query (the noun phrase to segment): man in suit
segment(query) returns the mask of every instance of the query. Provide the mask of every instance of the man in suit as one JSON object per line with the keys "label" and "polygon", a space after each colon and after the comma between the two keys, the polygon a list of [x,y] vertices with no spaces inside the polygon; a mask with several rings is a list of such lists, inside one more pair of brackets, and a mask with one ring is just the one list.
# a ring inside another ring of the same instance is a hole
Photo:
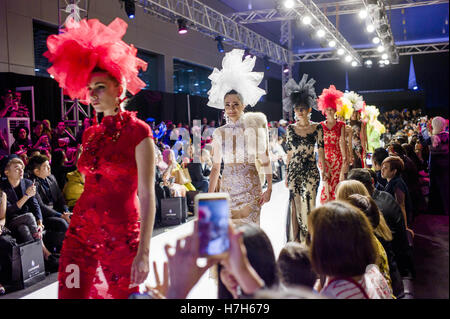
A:
{"label": "man in suit", "polygon": [[29,159],[29,162],[27,168],[30,174],[30,179],[35,182],[37,193],[36,198],[41,209],[43,217],[43,222],[45,227],[52,232],[61,234],[59,243],[48,244],[52,247],[56,246],[58,251],[61,248],[63,235],[67,231],[70,221],[70,214],[68,207],[65,203],[64,197],[62,192],[58,185],[56,178],[51,173],[51,169],[48,158],[43,155],[35,155]]}

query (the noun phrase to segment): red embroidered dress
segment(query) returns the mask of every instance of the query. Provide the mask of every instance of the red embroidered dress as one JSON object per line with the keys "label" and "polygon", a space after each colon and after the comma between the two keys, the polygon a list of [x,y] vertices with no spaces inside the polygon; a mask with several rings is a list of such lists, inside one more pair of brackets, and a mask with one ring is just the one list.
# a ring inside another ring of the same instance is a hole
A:
{"label": "red embroidered dress", "polygon": [[[86,130],[83,136],[83,151],[78,162],[78,170],[85,175],[84,191],[74,207],[72,219],[64,241],[60,259],[59,278],[59,298],[128,298],[129,294],[138,291],[138,287],[129,290],[131,266],[138,249],[140,227],[137,191],[138,181],[135,148],[144,138],[152,136],[150,127],[144,122],[136,118],[135,113],[126,111],[113,116],[105,116],[100,125],[95,125]],[[100,282],[97,273],[98,267],[102,270],[108,287],[107,291],[98,291],[94,284]],[[76,287],[76,272],[73,265],[79,266],[79,288]]]}
{"label": "red embroidered dress", "polygon": [[341,121],[336,121],[336,123],[332,129],[327,128],[325,120],[321,124],[323,128],[324,142],[325,162],[328,168],[330,175],[330,180],[326,183],[324,183],[321,194],[320,201],[322,205],[327,202],[335,199],[335,193],[336,187],[339,182],[340,173],[342,168],[343,162],[343,158],[340,147],[339,142],[341,134],[342,127],[344,127],[345,123]]}

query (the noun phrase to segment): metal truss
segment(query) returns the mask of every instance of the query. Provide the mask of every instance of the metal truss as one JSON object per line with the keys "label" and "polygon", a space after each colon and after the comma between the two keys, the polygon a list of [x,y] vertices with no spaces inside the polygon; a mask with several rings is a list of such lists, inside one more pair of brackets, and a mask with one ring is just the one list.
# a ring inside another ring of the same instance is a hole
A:
{"label": "metal truss", "polygon": [[[408,55],[425,54],[434,53],[449,52],[449,42],[445,43],[441,43],[423,44],[414,45],[398,46],[397,49],[400,56],[404,55]],[[341,58],[333,52],[326,52],[314,53],[307,53],[297,54],[293,55],[293,62],[311,62],[324,61],[337,60]],[[361,49],[357,51],[363,59],[379,57],[380,53],[374,47],[369,49]]]}
{"label": "metal truss", "polygon": [[[77,134],[80,126],[80,112],[85,117],[90,118],[90,109],[89,105],[84,105],[80,103],[78,99],[72,100],[65,98],[62,88],[61,90],[61,120],[64,121],[67,126],[74,128],[74,133]],[[58,0],[58,18],[59,32],[64,27],[65,19],[63,21],[63,15],[71,15],[75,18],[76,14],[81,19],[88,17],[89,0]],[[75,137],[66,130],[66,133],[75,141]],[[73,5],[76,5],[78,10],[74,9]]]}
{"label": "metal truss", "polygon": [[[298,18],[293,9],[301,10],[301,5],[297,5],[292,9],[266,9],[249,11],[237,12],[234,13],[229,17],[233,20],[241,24],[263,23],[268,22],[291,20],[294,20]],[[345,1],[340,1],[328,3],[321,3],[317,5],[323,12],[326,16],[333,16],[351,14],[355,14],[359,12],[363,6],[361,0],[343,0]],[[449,0],[429,0],[427,1],[421,1],[396,4],[389,6],[389,10],[401,9],[414,7],[449,3]]]}
{"label": "metal truss", "polygon": [[145,13],[154,15],[168,22],[174,23],[178,18],[183,18],[187,21],[189,29],[195,30],[204,34],[214,39],[218,36],[225,38],[224,42],[229,44],[234,47],[245,49],[248,48],[252,54],[263,58],[267,56],[272,62],[283,65],[289,63],[288,58],[289,54],[288,50],[234,21],[230,18],[196,0],[140,0],[135,3],[143,8]]}
{"label": "metal truss", "polygon": [[299,18],[300,18],[305,14],[309,15],[312,19],[310,26],[315,29],[322,28],[326,33],[324,39],[328,41],[333,39],[336,43],[335,48],[338,49],[340,48],[345,50],[345,55],[350,55],[353,61],[356,61],[357,65],[362,65],[361,57],[359,55],[342,35],[325,15],[313,1],[314,0],[297,0],[297,4],[301,6],[300,10],[296,8],[291,9],[296,12]]}

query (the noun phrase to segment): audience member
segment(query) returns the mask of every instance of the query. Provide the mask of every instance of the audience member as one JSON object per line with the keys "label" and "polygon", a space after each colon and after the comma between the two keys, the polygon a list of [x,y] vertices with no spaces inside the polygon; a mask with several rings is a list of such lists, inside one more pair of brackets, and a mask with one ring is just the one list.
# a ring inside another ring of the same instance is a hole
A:
{"label": "audience member", "polygon": [[12,236],[11,232],[6,226],[6,220],[7,198],[5,193],[0,190],[0,295],[5,294],[6,290],[4,286],[6,283],[10,282],[12,275],[12,249],[17,245],[16,241]]}
{"label": "audience member", "polygon": [[414,273],[413,261],[411,248],[408,243],[408,239],[402,211],[399,205],[395,200],[393,196],[386,192],[378,190],[374,187],[375,181],[370,175],[369,170],[361,169],[352,169],[349,173],[347,178],[350,180],[357,180],[364,184],[369,193],[382,213],[387,224],[393,236],[392,247],[400,273],[403,277],[407,277]]}
{"label": "audience member", "polygon": [[18,126],[14,131],[13,136],[15,140],[11,146],[10,149],[10,153],[13,154],[23,151],[25,151],[29,148],[32,143],[28,136],[29,132],[28,128],[24,126]]}
{"label": "audience member", "polygon": [[367,218],[360,210],[349,204],[338,201],[333,201],[313,210],[308,217],[308,227],[311,238],[310,250],[313,270],[320,276],[324,276],[323,280],[317,282],[315,288],[319,293],[333,298],[344,299],[391,299],[391,291],[387,282],[375,264],[378,258],[376,244],[371,225]]}
{"label": "audience member", "polygon": [[[387,180],[381,176],[381,167],[383,160],[389,156],[388,150],[387,152],[386,149],[382,148],[378,148],[374,150],[374,151],[372,159],[373,166],[372,167],[375,172],[376,172],[377,178],[378,179],[375,180],[376,184],[382,185],[383,190],[387,183]],[[378,188],[377,185],[374,187]]]}
{"label": "audience member", "polygon": [[277,262],[278,267],[280,271],[280,278],[281,282],[285,287],[296,286],[303,286],[313,288],[315,283],[318,278],[316,273],[312,269],[310,260],[308,247],[297,242],[288,242],[280,252]]}
{"label": "audience member", "polygon": [[58,148],[54,150],[53,150],[52,154],[51,169],[52,173],[56,179],[58,183],[59,189],[63,189],[66,182],[66,174],[75,170],[76,170],[76,165],[68,166],[66,166],[67,159],[66,156],[65,151],[62,149]]}
{"label": "audience member", "polygon": [[412,221],[412,212],[410,195],[406,184],[402,178],[400,173],[404,170],[404,165],[402,159],[396,156],[390,156],[384,160],[382,164],[382,170],[381,168],[382,177],[387,179],[388,182],[385,188],[385,191],[392,195],[400,206],[402,211],[406,229],[413,237],[414,233],[408,226]]}
{"label": "audience member", "polygon": [[47,246],[58,253],[62,246],[62,239],[69,226],[71,214],[66,204],[61,190],[59,187],[55,177],[51,173],[51,168],[47,157],[42,155],[38,155],[31,158],[28,165],[31,173],[31,178],[35,183],[37,190],[36,197],[42,212],[44,225],[48,231],[46,236],[52,239],[47,242]]}

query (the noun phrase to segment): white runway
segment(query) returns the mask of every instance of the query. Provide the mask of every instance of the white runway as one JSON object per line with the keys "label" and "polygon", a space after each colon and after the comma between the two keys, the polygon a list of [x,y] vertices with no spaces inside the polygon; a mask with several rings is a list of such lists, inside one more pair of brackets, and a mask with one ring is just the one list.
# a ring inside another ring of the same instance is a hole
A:
{"label": "white runway", "polygon": [[[276,258],[286,242],[286,217],[289,193],[283,182],[273,184],[273,189],[271,201],[263,206],[261,214],[261,228],[266,232],[272,243]],[[193,220],[166,232],[153,237],[151,241],[150,260],[151,271],[147,280],[150,284],[154,284],[154,277],[152,267],[152,262],[156,261],[162,277],[162,265],[166,258],[163,246],[167,243],[174,245],[177,239],[189,235],[193,229]],[[217,295],[217,285],[215,280],[210,277],[208,270],[192,290],[188,297],[190,299],[216,299]],[[57,282],[53,283],[30,294],[21,299],[57,299]]]}

